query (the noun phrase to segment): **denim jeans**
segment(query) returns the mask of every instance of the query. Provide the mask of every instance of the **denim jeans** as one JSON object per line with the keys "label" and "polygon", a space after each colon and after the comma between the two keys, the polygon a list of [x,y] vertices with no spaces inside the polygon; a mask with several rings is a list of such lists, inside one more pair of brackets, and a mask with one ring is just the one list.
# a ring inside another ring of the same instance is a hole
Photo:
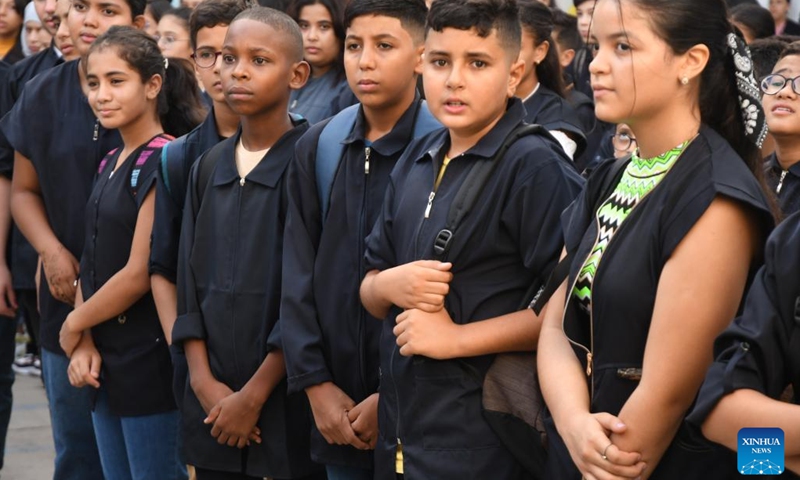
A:
{"label": "denim jeans", "polygon": [[373,469],[366,469],[355,467],[326,465],[326,468],[328,480],[373,480],[374,474]]}
{"label": "denim jeans", "polygon": [[92,387],[75,388],[69,382],[67,374],[69,358],[42,348],[42,362],[43,376],[50,410],[51,422],[56,454],[54,480],[104,480],[90,414],[94,391]]}
{"label": "denim jeans", "polygon": [[0,470],[3,466],[4,453],[13,400],[12,388],[15,378],[12,366],[15,356],[15,345],[16,327],[17,323],[14,318],[0,316]]}
{"label": "denim jeans", "polygon": [[92,418],[103,470],[106,479],[123,480],[186,480],[188,476],[185,465],[179,460],[178,449],[178,436],[179,414],[177,410],[150,415],[134,416],[119,416],[112,413],[109,409],[107,393],[101,385]]}

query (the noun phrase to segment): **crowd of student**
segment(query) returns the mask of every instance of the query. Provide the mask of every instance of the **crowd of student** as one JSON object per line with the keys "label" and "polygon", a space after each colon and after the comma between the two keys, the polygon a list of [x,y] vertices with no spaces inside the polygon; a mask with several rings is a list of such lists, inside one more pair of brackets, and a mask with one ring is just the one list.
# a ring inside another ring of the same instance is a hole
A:
{"label": "crowd of student", "polygon": [[[800,358],[799,282],[800,194],[800,45],[784,34],[783,0],[772,0],[772,27],[764,27],[764,12],[715,0],[575,0],[575,16],[533,0],[296,0],[259,6],[238,0],[205,0],[172,10],[158,0],[34,0],[31,8],[13,4],[25,28],[19,62],[0,69],[0,231],[7,262],[0,262],[0,315],[24,317],[35,342],[26,361],[40,357],[56,448],[55,479],[347,479],[728,479],[739,475],[735,452],[740,427],[783,427],[788,477],[800,473]],[[533,352],[518,374],[509,379],[524,398],[498,421],[486,387],[511,352]],[[8,429],[16,322],[0,320],[0,428]],[[524,411],[542,402],[547,408],[532,423]],[[525,421],[533,436],[518,435]]]}

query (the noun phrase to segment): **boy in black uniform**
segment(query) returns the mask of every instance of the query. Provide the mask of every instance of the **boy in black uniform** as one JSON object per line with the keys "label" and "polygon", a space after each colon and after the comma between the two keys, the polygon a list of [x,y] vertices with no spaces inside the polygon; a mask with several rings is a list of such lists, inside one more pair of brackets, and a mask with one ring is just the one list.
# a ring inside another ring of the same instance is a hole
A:
{"label": "boy in black uniform", "polygon": [[[357,290],[365,271],[363,259],[364,241],[380,212],[390,172],[412,138],[427,109],[416,92],[416,82],[421,66],[426,10],[424,0],[353,0],[345,10],[345,68],[349,85],[362,103],[312,127],[297,144],[296,157],[288,172],[289,209],[285,235],[281,325],[290,392],[306,392],[316,421],[311,431],[312,459],[326,465],[329,479],[373,479],[372,449],[377,441],[378,355],[380,324],[361,307]],[[327,150],[336,150],[339,166],[330,169],[330,179],[323,179],[318,167]],[[323,131],[329,132],[349,114],[353,119],[335,136],[322,136]],[[332,186],[328,192],[320,193],[319,180]]]}
{"label": "boy in black uniform", "polygon": [[241,117],[241,129],[236,135],[216,145],[199,159],[191,171],[179,253],[178,296],[178,316],[173,329],[173,341],[184,347],[191,377],[181,407],[186,460],[196,467],[197,479],[302,478],[319,468],[310,462],[308,451],[309,408],[303,396],[286,396],[285,368],[277,323],[279,310],[282,245],[287,200],[282,177],[293,155],[295,142],[307,129],[307,122],[290,118],[288,111],[290,92],[303,86],[309,75],[309,65],[303,61],[302,36],[298,26],[286,14],[258,6],[240,13],[229,26],[222,51],[221,83],[228,103]]}
{"label": "boy in black uniform", "polygon": [[510,132],[521,123],[526,113],[519,99],[512,98],[525,66],[518,60],[521,36],[517,8],[514,0],[436,0],[429,11],[423,77],[431,112],[449,129],[425,137],[408,148],[391,175],[383,210],[366,244],[367,274],[360,288],[365,308],[378,318],[385,318],[381,340],[380,433],[376,450],[376,478],[387,479],[403,473],[410,479],[522,479],[526,474],[481,415],[482,381],[496,351],[534,350],[541,322],[531,310],[518,311],[531,285],[542,284],[561,251],[560,215],[580,190],[581,182],[559,145],[549,137],[529,134],[514,142],[488,178],[478,200],[452,237],[445,255],[438,254],[433,243],[443,229],[455,196],[475,165],[492,159]]}
{"label": "boy in black uniform", "polygon": [[[235,134],[239,124],[239,117],[225,101],[220,79],[221,57],[220,53],[229,24],[245,7],[241,0],[207,0],[199,4],[192,13],[190,19],[190,35],[196,72],[205,90],[212,102],[212,108],[204,122],[189,133],[164,147],[158,172],[156,191],[156,201],[149,268],[152,291],[166,338],[171,341],[171,331],[177,315],[177,291],[176,287],[179,240],[185,198],[190,169],[200,155],[223,140]],[[176,401],[180,406],[188,372],[185,357],[178,349],[172,348]]]}
{"label": "boy in black uniform", "polygon": [[[800,213],[794,213],[783,221],[771,234],[765,249],[765,264],[759,271],[747,294],[743,312],[715,341],[714,352],[716,359],[709,369],[693,410],[686,420],[702,429],[703,434],[709,439],[735,451],[739,448],[738,431],[742,428],[780,427],[784,430],[785,478],[800,479],[800,382],[800,284],[797,273],[800,262]],[[789,402],[783,398],[788,386],[793,386],[794,395]]]}

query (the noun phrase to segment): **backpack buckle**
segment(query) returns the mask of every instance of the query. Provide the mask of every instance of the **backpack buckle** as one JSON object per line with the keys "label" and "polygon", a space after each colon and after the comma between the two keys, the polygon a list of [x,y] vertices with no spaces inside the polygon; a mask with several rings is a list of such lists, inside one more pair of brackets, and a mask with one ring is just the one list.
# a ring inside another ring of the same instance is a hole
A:
{"label": "backpack buckle", "polygon": [[434,241],[434,252],[437,256],[442,257],[447,251],[449,249],[450,243],[453,237],[453,232],[447,228],[441,230],[437,235]]}

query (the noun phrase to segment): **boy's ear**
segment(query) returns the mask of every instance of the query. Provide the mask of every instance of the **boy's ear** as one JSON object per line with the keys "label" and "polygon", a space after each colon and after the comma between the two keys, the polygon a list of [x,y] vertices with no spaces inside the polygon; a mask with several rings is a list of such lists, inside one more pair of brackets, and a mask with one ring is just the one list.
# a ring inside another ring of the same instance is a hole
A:
{"label": "boy's ear", "polygon": [[508,98],[514,97],[517,88],[523,76],[525,69],[525,64],[523,60],[517,59],[511,64],[510,68],[508,86],[507,94]]}
{"label": "boy's ear", "polygon": [[291,78],[288,86],[293,90],[299,90],[305,85],[310,75],[310,65],[304,60],[303,60],[294,64],[291,71]]}
{"label": "boy's ear", "polygon": [[421,75],[423,70],[424,50],[424,44],[420,44],[416,50],[417,56],[417,60],[414,67],[414,71],[417,75]]}
{"label": "boy's ear", "polygon": [[574,58],[576,53],[574,49],[566,49],[561,52],[559,56],[559,61],[562,67],[565,68],[569,66],[572,62]]}
{"label": "boy's ear", "polygon": [[143,15],[137,15],[137,16],[133,18],[132,25],[135,28],[139,30],[143,30],[147,21]]}
{"label": "boy's ear", "polygon": [[147,100],[155,100],[160,92],[162,88],[163,84],[163,79],[161,75],[157,74],[151,77],[145,84],[145,95]]}

